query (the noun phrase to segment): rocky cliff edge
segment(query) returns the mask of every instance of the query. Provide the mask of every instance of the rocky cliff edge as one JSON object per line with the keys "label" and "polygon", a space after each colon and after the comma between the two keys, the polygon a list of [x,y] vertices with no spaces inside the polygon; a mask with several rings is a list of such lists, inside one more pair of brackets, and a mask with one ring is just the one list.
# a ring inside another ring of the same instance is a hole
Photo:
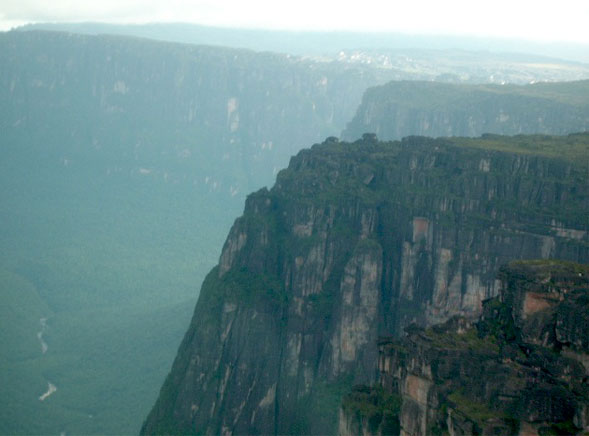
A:
{"label": "rocky cliff edge", "polygon": [[[585,161],[569,157],[586,153],[589,143],[589,134],[560,137],[489,137],[472,140],[449,140],[412,137],[399,142],[383,143],[370,134],[353,143],[340,143],[334,137],[292,158],[288,169],[280,173],[272,190],[264,189],[248,197],[243,216],[234,222],[217,266],[207,276],[191,324],[157,402],[144,424],[143,433],[210,433],[214,434],[331,433],[336,432],[341,398],[355,384],[374,384],[379,378],[379,336],[399,336],[409,324],[429,326],[459,315],[470,321],[483,313],[483,301],[498,295],[501,283],[497,276],[500,266],[515,258],[557,258],[589,262],[589,244],[586,214],[589,197]],[[574,329],[563,324],[558,337],[579,337]],[[545,303],[520,298],[524,307],[538,307]],[[415,377],[415,395],[429,390]],[[552,148],[561,151],[558,158],[542,153]]]}

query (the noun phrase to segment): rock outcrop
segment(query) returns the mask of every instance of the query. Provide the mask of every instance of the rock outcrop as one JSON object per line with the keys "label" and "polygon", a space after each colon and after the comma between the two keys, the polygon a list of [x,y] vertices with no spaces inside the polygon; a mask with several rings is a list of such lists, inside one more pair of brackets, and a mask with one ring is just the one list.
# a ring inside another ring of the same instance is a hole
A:
{"label": "rock outcrop", "polygon": [[[426,329],[408,328],[407,336],[400,340],[381,340],[379,364],[380,376],[378,388],[360,387],[346,397],[340,419],[340,434],[357,434],[360,428],[367,434],[389,434],[390,422],[396,424],[398,430],[391,433],[406,435],[448,434],[452,435],[573,434],[589,430],[589,394],[587,357],[589,334],[589,266],[555,261],[517,261],[502,269],[498,275],[501,281],[500,296],[484,301],[482,317],[475,324],[463,317],[455,317],[444,324]],[[381,398],[396,397],[396,404],[386,403]],[[362,398],[357,392],[365,392]]]}
{"label": "rock outcrop", "polygon": [[365,132],[374,132],[380,139],[397,140],[407,135],[446,136],[479,136],[485,133],[510,135],[539,133],[566,134],[589,129],[589,80],[564,83],[539,83],[528,85],[481,85],[412,81],[396,81],[368,89],[354,117],[342,134],[342,138],[350,140],[355,139]]}
{"label": "rock outcrop", "polygon": [[[367,135],[351,145],[332,138],[292,158],[288,169],[279,174],[275,187],[248,196],[243,216],[236,221],[228,237],[218,264],[205,279],[194,316],[159,398],[144,425],[142,433],[332,433],[337,431],[339,406],[343,395],[353,384],[370,384],[378,381],[379,336],[397,336],[411,323],[427,326],[459,315],[471,320],[482,313],[482,302],[496,295],[501,287],[496,272],[511,258],[560,258],[587,262],[589,258],[586,212],[589,199],[586,168],[570,157],[587,150],[589,136],[490,138],[459,142],[413,137],[400,142],[382,143]],[[402,411],[418,418],[428,403],[431,381],[417,373],[403,382],[414,400],[414,409]],[[552,144],[560,152],[560,158],[547,157],[542,150],[532,151],[536,143]],[[576,340],[578,333],[564,323],[560,335]],[[464,361],[467,370],[481,371],[485,368],[471,367]]]}

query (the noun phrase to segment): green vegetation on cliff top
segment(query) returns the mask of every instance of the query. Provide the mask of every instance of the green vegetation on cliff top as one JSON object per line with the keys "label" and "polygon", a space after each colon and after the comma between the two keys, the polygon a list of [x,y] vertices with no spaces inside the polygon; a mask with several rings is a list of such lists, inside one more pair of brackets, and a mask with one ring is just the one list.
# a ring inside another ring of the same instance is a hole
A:
{"label": "green vegetation on cliff top", "polygon": [[[291,160],[289,168],[279,173],[273,192],[300,202],[346,205],[353,207],[357,203],[378,205],[410,202],[418,216],[435,214],[441,224],[453,225],[466,207],[469,212],[467,221],[461,222],[462,227],[486,225],[514,214],[527,216],[526,230],[548,235],[553,231],[544,227],[553,220],[581,228],[587,225],[586,207],[581,205],[588,203],[589,136],[587,132],[563,136],[529,135],[504,136],[488,134],[478,138],[447,138],[407,137],[401,141],[381,142],[372,134],[365,134],[360,140],[350,143],[330,138],[308,150],[304,150]],[[450,205],[443,209],[439,203],[442,198]],[[494,216],[488,211],[495,211],[499,214]],[[501,232],[501,227],[497,226],[496,231]]]}
{"label": "green vegetation on cliff top", "polygon": [[516,135],[512,136],[492,134],[484,134],[478,138],[463,137],[441,138],[433,138],[418,136],[409,136],[400,141],[380,141],[372,134],[366,134],[360,139],[354,142],[341,142],[329,137],[324,143],[313,146],[314,150],[338,153],[357,152],[371,153],[374,158],[389,156],[397,151],[399,145],[428,145],[434,150],[441,146],[455,146],[466,149],[474,149],[488,151],[495,151],[560,159],[564,160],[574,165],[584,167],[589,166],[589,132],[580,132],[562,136],[550,135]]}
{"label": "green vegetation on cliff top", "polygon": [[391,102],[397,102],[412,107],[445,107],[450,103],[460,103],[470,100],[479,99],[484,95],[500,95],[521,96],[555,101],[575,106],[589,106],[586,97],[589,93],[589,79],[579,81],[549,83],[545,82],[525,85],[518,85],[506,84],[502,85],[492,84],[457,84],[434,82],[410,81],[394,81],[368,90],[367,92]]}
{"label": "green vegetation on cliff top", "polygon": [[534,155],[565,160],[575,165],[587,168],[589,165],[589,132],[583,132],[563,136],[541,135],[520,135],[510,136],[486,134],[478,138],[454,138],[448,139],[449,143],[462,147],[470,147],[478,149],[500,151],[528,155]]}

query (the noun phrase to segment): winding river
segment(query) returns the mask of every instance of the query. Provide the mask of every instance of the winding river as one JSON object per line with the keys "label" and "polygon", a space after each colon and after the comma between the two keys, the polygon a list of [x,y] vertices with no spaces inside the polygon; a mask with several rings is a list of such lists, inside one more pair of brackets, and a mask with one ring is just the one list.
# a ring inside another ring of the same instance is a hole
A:
{"label": "winding river", "polygon": [[39,340],[40,341],[42,354],[46,353],[48,349],[48,344],[44,341],[43,336],[47,326],[47,318],[41,318],[40,321],[41,326],[41,330],[37,333],[37,336]]}
{"label": "winding river", "polygon": [[55,392],[57,391],[57,387],[50,382],[48,382],[48,389],[45,393],[40,396],[39,395],[39,400],[42,401],[44,401],[46,399]]}
{"label": "winding river", "polygon": [[[47,318],[45,317],[40,319],[41,330],[36,334],[40,342],[42,354],[46,354],[48,350],[48,344],[44,341],[43,336],[47,327]],[[39,398],[40,401],[44,401],[55,392],[57,391],[57,387],[55,385],[48,381],[48,390],[43,394]]]}

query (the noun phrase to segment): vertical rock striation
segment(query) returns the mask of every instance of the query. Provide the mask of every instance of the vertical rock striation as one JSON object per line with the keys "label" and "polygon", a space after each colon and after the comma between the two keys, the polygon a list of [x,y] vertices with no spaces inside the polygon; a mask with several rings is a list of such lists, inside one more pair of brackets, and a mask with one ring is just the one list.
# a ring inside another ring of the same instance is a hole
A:
{"label": "vertical rock striation", "polygon": [[[204,283],[196,310],[171,372],[143,428],[143,433],[331,433],[337,431],[340,398],[354,384],[370,384],[378,380],[378,338],[387,335],[397,336],[409,324],[431,325],[460,314],[470,320],[482,313],[482,301],[498,294],[497,270],[510,259],[537,257],[589,261],[586,215],[588,200],[587,169],[568,159],[566,153],[559,159],[521,152],[522,142],[541,140],[533,137],[501,139],[516,153],[480,149],[482,139],[463,143],[414,137],[395,143],[381,143],[369,134],[351,145],[331,139],[293,157],[288,169],[280,173],[273,190],[262,190],[248,197],[243,216],[236,221],[226,241],[218,266],[210,272]],[[414,407],[406,412],[418,418],[428,406],[431,381],[417,374],[404,380],[404,390],[414,401]],[[542,139],[558,145],[567,141],[586,151],[589,135]],[[561,335],[574,334],[563,327]]]}
{"label": "vertical rock striation", "polygon": [[294,56],[222,47],[182,44],[102,34],[95,36],[43,31],[3,32],[0,36],[0,56],[3,61],[0,71],[0,121],[6,153],[42,155],[44,159],[39,167],[47,166],[48,156],[55,160],[66,157],[75,167],[82,164],[105,171],[138,173],[174,182],[189,181],[199,187],[231,197],[239,194],[240,203],[245,193],[271,182],[275,174],[302,145],[311,143],[331,134],[338,134],[353,115],[366,88],[392,80],[395,72],[356,65],[313,61]]}

